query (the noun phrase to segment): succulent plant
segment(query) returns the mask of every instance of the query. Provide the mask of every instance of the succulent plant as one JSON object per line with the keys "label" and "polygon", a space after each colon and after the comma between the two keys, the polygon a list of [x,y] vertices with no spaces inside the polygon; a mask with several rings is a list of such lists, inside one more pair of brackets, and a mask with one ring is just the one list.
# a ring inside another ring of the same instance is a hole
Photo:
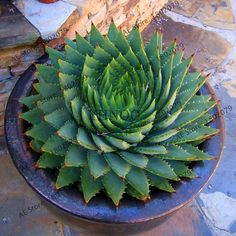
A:
{"label": "succulent plant", "polygon": [[74,183],[83,194],[86,204],[94,196],[101,191],[111,198],[115,205],[118,205],[124,193],[144,201],[150,199],[150,186],[170,193],[175,191],[171,184],[182,177],[195,178],[196,174],[188,167],[191,162],[211,159],[212,157],[198,148],[198,145],[211,136],[217,134],[218,130],[208,126],[213,116],[207,113],[216,103],[211,100],[211,95],[201,95],[197,92],[208,78],[199,72],[190,73],[189,68],[192,61],[192,57],[183,60],[183,50],[175,51],[176,43],[175,39],[165,51],[162,46],[162,35],[157,32],[153,34],[149,42],[144,46],[139,29],[135,28],[126,36],[111,22],[107,36],[102,36],[93,24],[89,34],[84,38],[77,34],[76,42],[66,39],[65,51],[61,52],[51,48],[47,49],[52,65],[37,65],[38,75],[38,81],[33,84],[34,93],[21,99],[21,103],[27,106],[28,110],[21,114],[21,118],[31,124],[25,134],[31,138],[30,145],[33,150],[40,153],[36,166],[40,168],[48,168],[55,169],[57,174],[56,187],[58,189]]}

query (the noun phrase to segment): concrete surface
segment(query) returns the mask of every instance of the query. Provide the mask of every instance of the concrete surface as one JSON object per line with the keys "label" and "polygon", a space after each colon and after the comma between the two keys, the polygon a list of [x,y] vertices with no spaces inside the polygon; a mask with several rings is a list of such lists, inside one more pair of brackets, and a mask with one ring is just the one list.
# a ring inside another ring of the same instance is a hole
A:
{"label": "concrete surface", "polygon": [[[236,30],[228,30],[205,26],[199,22],[193,21],[193,20],[172,12],[167,15],[178,22],[182,22],[199,27],[199,28],[216,33],[232,44],[232,47],[221,64],[215,67],[204,70],[207,72],[211,72],[210,83],[214,88],[217,96],[221,102],[222,109],[231,106],[232,110],[227,112],[224,116],[225,124],[225,140],[224,153],[222,157],[221,162],[215,174],[211,180],[208,186],[200,195],[196,200],[195,207],[199,209],[202,214],[204,220],[207,224],[213,235],[222,236],[236,235],[236,161],[235,157],[236,149]],[[236,16],[235,8],[236,2],[232,0],[234,16]]]}

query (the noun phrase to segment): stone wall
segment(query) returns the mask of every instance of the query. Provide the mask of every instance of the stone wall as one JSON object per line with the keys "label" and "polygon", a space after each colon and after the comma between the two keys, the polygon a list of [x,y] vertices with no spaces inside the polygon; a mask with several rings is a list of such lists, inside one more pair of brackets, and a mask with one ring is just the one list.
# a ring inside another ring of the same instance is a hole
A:
{"label": "stone wall", "polygon": [[[118,27],[119,25],[123,31],[127,32],[136,24],[140,24],[142,30],[145,27],[164,5],[168,0],[110,0],[107,1],[103,0],[88,0],[84,1],[83,7],[78,5],[79,13],[79,19],[77,23],[70,28],[66,35],[71,38],[74,38],[74,32],[76,31],[82,35],[86,35],[86,32],[90,30],[92,21],[105,35],[112,18]],[[77,0],[65,0],[72,4],[76,4]]]}

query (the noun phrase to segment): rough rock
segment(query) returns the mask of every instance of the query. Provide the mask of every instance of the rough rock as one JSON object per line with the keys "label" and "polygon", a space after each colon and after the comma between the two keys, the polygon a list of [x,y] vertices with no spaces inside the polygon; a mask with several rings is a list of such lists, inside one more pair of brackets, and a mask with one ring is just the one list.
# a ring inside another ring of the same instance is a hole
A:
{"label": "rough rock", "polygon": [[60,28],[65,22],[72,13],[76,10],[76,6],[67,3],[62,1],[59,1],[55,3],[51,4],[43,4],[36,0],[25,0],[23,1],[15,1],[14,3],[23,14],[40,32],[41,36],[43,39],[47,39],[57,32]]}
{"label": "rough rock", "polygon": [[236,29],[236,25],[235,18],[233,14],[233,10],[231,1],[229,0],[206,0],[203,2],[202,0],[188,1],[184,1],[182,0],[180,5],[178,6],[180,7],[175,8],[174,11],[182,15],[190,17],[197,20],[205,25],[211,26],[212,27],[224,29],[234,30]]}
{"label": "rough rock", "polygon": [[204,30],[195,26],[173,21],[172,19],[165,17],[165,19],[161,25],[157,25],[154,20],[143,32],[145,40],[147,41],[155,29],[163,32],[164,36],[164,45],[168,45],[172,40],[177,39],[177,45],[179,45],[183,48],[185,48],[185,57],[188,57],[194,53],[195,53],[193,64],[195,68],[206,70],[219,66],[227,56],[232,48],[231,44],[216,33]]}
{"label": "rough rock", "polygon": [[31,24],[25,18],[14,5],[10,4],[9,1],[3,0],[0,1],[0,6],[2,13],[0,16],[0,46],[1,52],[3,49],[34,44],[36,41],[40,36],[40,35],[37,29]]}

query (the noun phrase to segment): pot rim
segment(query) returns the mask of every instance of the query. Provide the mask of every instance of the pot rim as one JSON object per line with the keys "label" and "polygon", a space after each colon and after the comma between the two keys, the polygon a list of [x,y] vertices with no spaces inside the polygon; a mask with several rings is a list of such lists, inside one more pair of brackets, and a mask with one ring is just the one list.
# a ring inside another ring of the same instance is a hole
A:
{"label": "pot rim", "polygon": [[[25,96],[31,88],[35,78],[33,78],[36,68],[33,63],[18,80],[8,100],[5,113],[5,136],[8,149],[13,162],[20,173],[33,190],[50,203],[64,211],[85,220],[107,223],[118,224],[128,224],[145,222],[167,216],[189,203],[192,199],[196,197],[199,193],[207,184],[209,180],[215,172],[220,160],[223,151],[224,141],[224,122],[222,116],[212,122],[212,126],[220,129],[219,134],[204,142],[204,147],[209,153],[215,157],[213,160],[201,162],[200,167],[197,163],[192,169],[201,177],[193,179],[181,181],[181,184],[177,184],[176,193],[165,193],[162,191],[151,195],[151,200],[145,203],[127,198],[121,200],[120,207],[116,209],[112,202],[108,198],[104,199],[102,196],[97,196],[87,205],[84,203],[82,195],[78,190],[74,191],[73,188],[67,187],[56,192],[53,187],[54,182],[44,169],[35,169],[33,166],[34,161],[34,156],[27,146],[26,138],[22,131],[24,130],[22,125],[23,121],[19,118],[19,114],[22,110],[23,106],[19,102],[20,97]],[[213,99],[217,101],[216,95],[207,81],[199,91],[203,94],[211,94]],[[217,104],[210,112],[214,114],[220,114],[221,109],[218,101]],[[38,60],[37,64],[43,64],[49,59],[46,54]]]}

